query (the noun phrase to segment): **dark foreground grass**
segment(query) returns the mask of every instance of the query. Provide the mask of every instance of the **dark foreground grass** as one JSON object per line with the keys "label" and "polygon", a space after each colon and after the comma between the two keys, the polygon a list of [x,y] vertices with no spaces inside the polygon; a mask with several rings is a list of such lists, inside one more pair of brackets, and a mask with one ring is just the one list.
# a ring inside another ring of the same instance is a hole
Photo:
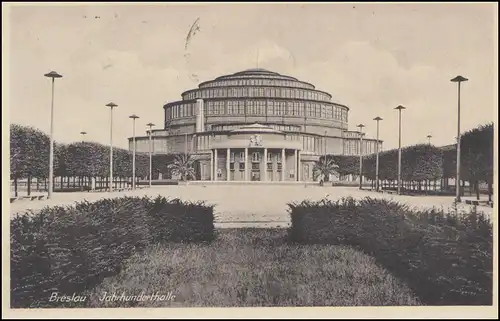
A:
{"label": "dark foreground grass", "polygon": [[[377,265],[374,259],[348,246],[318,245],[294,245],[287,242],[287,231],[283,229],[226,229],[218,231],[218,238],[211,244],[164,244],[151,247],[144,252],[133,255],[128,261],[126,268],[119,275],[105,279],[103,283],[87,293],[86,307],[186,307],[313,306],[384,306],[419,305],[418,301],[407,288],[385,270]],[[164,295],[167,300],[125,300],[101,301],[103,295],[130,296],[137,295]],[[168,301],[169,293],[176,297]]]}

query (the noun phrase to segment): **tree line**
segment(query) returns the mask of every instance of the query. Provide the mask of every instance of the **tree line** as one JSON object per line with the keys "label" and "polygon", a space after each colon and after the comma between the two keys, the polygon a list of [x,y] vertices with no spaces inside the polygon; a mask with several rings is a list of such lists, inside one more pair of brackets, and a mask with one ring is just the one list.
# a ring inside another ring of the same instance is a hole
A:
{"label": "tree line", "polygon": [[[47,179],[49,174],[49,157],[50,139],[48,135],[35,127],[12,124],[10,128],[10,176],[17,188],[17,181],[21,179],[27,179],[28,193],[31,186],[32,178],[43,179]],[[65,178],[78,178],[80,184],[83,182],[88,183],[94,178],[100,178],[108,183],[109,173],[110,147],[99,143],[82,141],[66,144],[54,142],[54,177],[59,177],[63,183]],[[113,147],[113,177],[117,180],[126,180],[132,178],[132,163],[133,155],[131,151],[121,148]],[[171,178],[169,166],[174,160],[176,155],[152,155],[152,178],[158,178],[160,173],[164,174],[163,178]],[[136,153],[136,177],[145,178],[149,177],[149,154]]]}
{"label": "tree line", "polygon": [[[50,140],[48,135],[34,127],[12,124],[10,128],[10,177],[16,183],[20,179],[28,179],[28,189],[32,178],[47,179],[49,169],[49,148]],[[411,187],[420,189],[422,185],[434,183],[438,180],[456,177],[456,145],[446,149],[427,144],[420,144],[402,148],[402,180]],[[93,142],[81,142],[68,144],[54,143],[54,177],[60,177],[62,182],[65,177],[77,177],[88,182],[91,178],[101,178],[106,181],[109,176],[109,146]],[[492,195],[493,173],[493,124],[486,124],[465,132],[461,138],[461,180],[470,182],[479,194],[478,183],[483,182],[488,185],[489,194]],[[379,152],[379,179],[394,185],[397,180],[398,149]],[[113,148],[113,176],[117,179],[132,178],[132,152],[122,148]],[[336,172],[341,175],[359,175],[359,156],[327,155],[327,163],[333,161]],[[152,176],[157,179],[162,172],[164,178],[171,178],[172,166],[179,154],[152,155]],[[136,153],[136,176],[146,178],[149,174],[149,154]],[[371,180],[375,180],[376,154],[363,157],[363,176]],[[198,168],[195,177],[199,177]],[[192,165],[197,168],[198,163]]]}
{"label": "tree line", "polygon": [[[428,144],[419,144],[402,148],[401,153],[401,178],[405,183],[414,184],[412,188],[421,189],[422,185],[434,183],[438,180],[456,177],[456,144],[446,148],[441,148]],[[485,124],[463,133],[461,137],[461,181],[468,181],[479,195],[479,183],[483,182],[488,185],[488,194],[492,195],[493,173],[493,166],[494,158],[493,153],[494,147],[493,124]],[[398,149],[379,152],[379,179],[394,184],[398,177]],[[359,176],[359,156],[327,155],[327,161],[332,160],[337,166],[337,174]],[[376,154],[371,154],[363,157],[363,176],[371,180],[376,180]]]}

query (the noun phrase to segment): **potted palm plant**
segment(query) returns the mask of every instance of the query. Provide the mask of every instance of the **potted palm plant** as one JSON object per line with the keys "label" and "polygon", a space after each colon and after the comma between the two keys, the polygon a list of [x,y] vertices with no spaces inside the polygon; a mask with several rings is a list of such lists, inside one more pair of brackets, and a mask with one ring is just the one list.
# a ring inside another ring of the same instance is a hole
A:
{"label": "potted palm plant", "polygon": [[169,164],[167,167],[171,172],[174,175],[178,176],[183,182],[187,182],[190,179],[195,179],[196,175],[194,165],[195,160],[193,159],[191,155],[187,154],[183,154],[179,155],[175,155],[173,163]]}
{"label": "potted palm plant", "polygon": [[324,182],[328,182],[331,174],[338,174],[338,170],[339,166],[331,159],[324,158],[320,158],[320,160],[316,161],[313,167],[313,170],[314,180],[320,178],[320,186],[323,186]]}

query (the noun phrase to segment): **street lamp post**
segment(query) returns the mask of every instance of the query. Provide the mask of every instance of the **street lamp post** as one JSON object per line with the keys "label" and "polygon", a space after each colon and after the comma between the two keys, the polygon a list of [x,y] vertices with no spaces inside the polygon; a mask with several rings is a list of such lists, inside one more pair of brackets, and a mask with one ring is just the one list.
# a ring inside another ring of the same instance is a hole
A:
{"label": "street lamp post", "polygon": [[400,110],[399,111],[399,136],[398,155],[398,181],[397,192],[399,196],[401,193],[401,146],[401,118],[402,110],[406,109],[407,108],[399,104],[399,106],[394,109]]}
{"label": "street lamp post", "polygon": [[151,189],[152,183],[152,127],[155,126],[153,123],[148,123],[147,126],[149,126],[149,186]]}
{"label": "street lamp post", "polygon": [[185,133],[185,157],[187,157],[188,153],[188,135],[189,134]]}
{"label": "street lamp post", "polygon": [[461,198],[460,187],[460,149],[461,140],[460,127],[460,96],[461,82],[469,81],[468,80],[468,79],[460,75],[450,80],[453,82],[457,82],[458,84],[458,104],[457,131],[457,159],[456,164],[457,162],[456,175],[456,202],[460,202]]}
{"label": "street lamp post", "polygon": [[82,136],[82,143],[84,140],[84,136],[88,133],[84,131],[80,132],[80,133]]}
{"label": "street lamp post", "polygon": [[427,135],[428,143],[430,145],[431,145],[431,141],[432,135]]}
{"label": "street lamp post", "polygon": [[327,138],[327,131],[325,131],[324,134],[324,154],[325,160],[326,162],[327,148],[327,142],[326,144]]}
{"label": "street lamp post", "polygon": [[106,105],[106,106],[110,108],[110,146],[109,175],[109,191],[112,192],[113,188],[113,108],[117,107],[116,103],[111,102]]}
{"label": "street lamp post", "polygon": [[54,140],[53,136],[54,118],[54,88],[55,78],[61,78],[63,76],[54,71],[44,74],[44,76],[52,79],[52,92],[51,99],[50,134],[49,157],[49,178],[48,194],[47,198],[50,199],[52,196],[53,191],[54,161]]}
{"label": "street lamp post", "polygon": [[360,128],[360,146],[359,150],[360,156],[359,177],[359,189],[362,189],[362,174],[363,156],[363,147],[362,149],[363,138],[362,140],[363,135],[362,130],[365,125],[361,124],[359,124],[356,126]]}
{"label": "street lamp post", "polygon": [[377,122],[376,139],[376,191],[379,191],[379,121],[383,120],[382,118],[377,116],[377,117],[373,119]]}
{"label": "street lamp post", "polygon": [[133,151],[132,170],[132,189],[135,190],[135,181],[136,177],[135,172],[135,161],[136,147],[135,128],[135,121],[140,117],[134,114],[128,117],[133,120],[133,145],[132,149]]}

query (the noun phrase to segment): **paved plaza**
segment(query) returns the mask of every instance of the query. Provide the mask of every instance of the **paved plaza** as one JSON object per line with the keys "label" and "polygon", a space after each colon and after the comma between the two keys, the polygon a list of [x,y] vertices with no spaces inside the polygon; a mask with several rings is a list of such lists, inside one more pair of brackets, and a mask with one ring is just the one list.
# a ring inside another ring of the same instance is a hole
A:
{"label": "paved plaza", "polygon": [[[299,185],[283,186],[267,185],[179,185],[147,188],[134,191],[112,192],[100,192],[54,193],[53,198],[49,200],[19,200],[9,205],[11,214],[29,210],[36,211],[46,206],[63,205],[70,205],[77,201],[96,201],[102,198],[129,196],[156,196],[160,195],[171,198],[177,198],[188,201],[205,201],[209,204],[215,205],[216,227],[286,227],[289,223],[289,216],[287,203],[305,200],[319,200],[326,198],[334,200],[350,196],[358,199],[366,196],[389,199],[405,203],[414,208],[430,208],[434,207],[448,209],[452,208],[453,196],[403,196],[362,191],[354,187],[309,186]],[[477,209],[491,216],[493,209],[488,207],[478,206]],[[458,210],[468,210],[472,205],[459,204]]]}

